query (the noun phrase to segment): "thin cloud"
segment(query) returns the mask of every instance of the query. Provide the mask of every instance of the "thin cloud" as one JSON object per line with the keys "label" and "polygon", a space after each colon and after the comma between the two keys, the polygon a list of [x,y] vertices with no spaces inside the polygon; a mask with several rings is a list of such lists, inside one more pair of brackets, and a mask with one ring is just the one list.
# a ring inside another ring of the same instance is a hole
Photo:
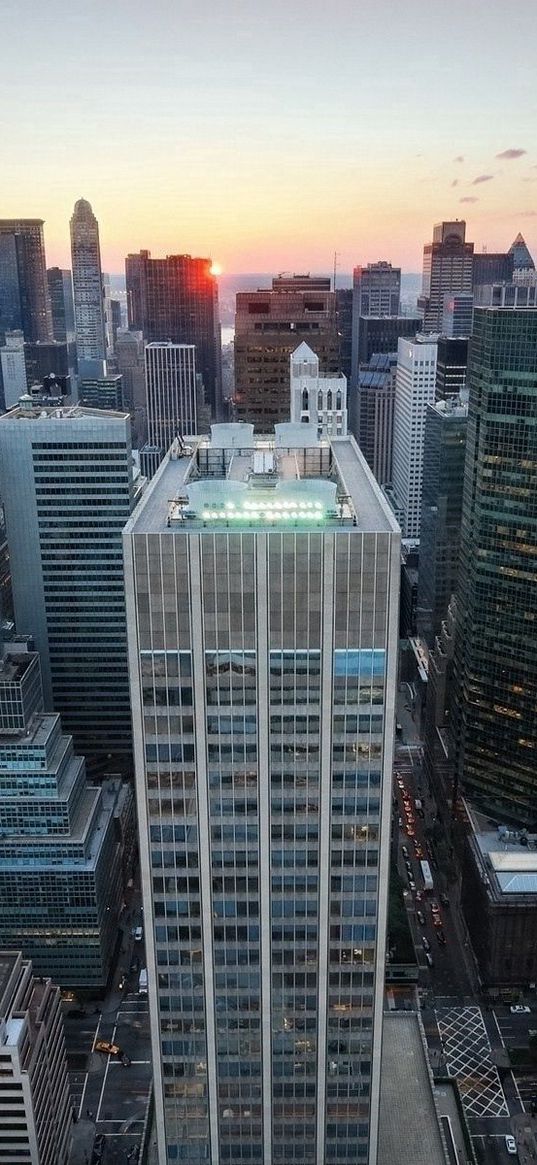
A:
{"label": "thin cloud", "polygon": [[479,201],[478,197],[466,196],[464,197],[460,198],[459,202],[462,203],[475,203]]}
{"label": "thin cloud", "polygon": [[535,210],[531,210],[529,211],[521,212],[519,213],[519,217],[524,217],[528,218],[537,217],[537,211]]}
{"label": "thin cloud", "polygon": [[526,149],[520,148],[509,148],[501,152],[496,155],[496,159],[513,160],[518,159],[527,153]]}
{"label": "thin cloud", "polygon": [[460,155],[458,155],[452,160],[456,163],[463,163],[465,159],[464,160],[464,156]]}
{"label": "thin cloud", "polygon": [[456,179],[452,181],[451,185],[452,187],[456,187],[459,183],[459,181],[460,180]]}
{"label": "thin cloud", "polygon": [[481,184],[493,180],[494,176],[493,174],[483,174],[478,176],[473,180],[472,185]]}

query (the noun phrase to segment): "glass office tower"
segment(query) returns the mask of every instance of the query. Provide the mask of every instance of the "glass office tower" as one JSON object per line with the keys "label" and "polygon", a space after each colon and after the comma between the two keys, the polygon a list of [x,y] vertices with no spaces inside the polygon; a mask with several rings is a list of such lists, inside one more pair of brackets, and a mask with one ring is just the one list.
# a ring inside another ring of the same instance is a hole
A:
{"label": "glass office tower", "polygon": [[465,790],[488,814],[534,828],[537,821],[537,725],[535,715],[537,696],[537,597],[536,574],[537,486],[537,309],[477,308],[475,314],[468,370],[469,406],[462,517],[460,575],[455,653],[457,772]]}
{"label": "glass office tower", "polygon": [[316,1162],[376,1161],[398,614],[399,530],[360,451],[350,436],[318,442],[315,426],[278,424],[275,439],[254,441],[252,425],[213,426],[211,438],[198,439],[186,457],[165,460],[124,532],[137,791],[160,1162]]}

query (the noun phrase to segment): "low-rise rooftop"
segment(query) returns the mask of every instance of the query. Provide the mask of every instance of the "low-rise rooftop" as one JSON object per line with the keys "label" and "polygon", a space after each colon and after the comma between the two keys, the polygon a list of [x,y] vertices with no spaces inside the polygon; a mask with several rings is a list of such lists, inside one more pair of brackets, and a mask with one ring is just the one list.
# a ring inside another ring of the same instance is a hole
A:
{"label": "low-rise rooftop", "polygon": [[532,834],[524,829],[517,829],[500,823],[497,825],[466,802],[466,811],[472,830],[472,838],[483,872],[483,876],[496,896],[527,895],[537,895],[537,834]]}

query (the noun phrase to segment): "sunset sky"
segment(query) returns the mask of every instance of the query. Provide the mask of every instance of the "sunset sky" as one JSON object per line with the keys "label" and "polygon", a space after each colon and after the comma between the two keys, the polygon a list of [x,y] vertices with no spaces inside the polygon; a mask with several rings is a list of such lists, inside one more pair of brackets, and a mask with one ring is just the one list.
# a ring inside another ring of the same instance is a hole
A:
{"label": "sunset sky", "polygon": [[336,250],[341,271],[382,257],[419,271],[423,244],[430,236],[434,220],[464,216],[476,248],[505,249],[520,229],[537,255],[537,94],[534,71],[537,19],[536,0],[122,0],[1,0],[2,61],[0,217],[43,216],[49,264],[69,265],[69,220],[76,198],[88,198],[99,220],[104,268],[121,273],[125,254],[147,246],[154,255],[181,252],[213,256],[226,271],[330,270]]}

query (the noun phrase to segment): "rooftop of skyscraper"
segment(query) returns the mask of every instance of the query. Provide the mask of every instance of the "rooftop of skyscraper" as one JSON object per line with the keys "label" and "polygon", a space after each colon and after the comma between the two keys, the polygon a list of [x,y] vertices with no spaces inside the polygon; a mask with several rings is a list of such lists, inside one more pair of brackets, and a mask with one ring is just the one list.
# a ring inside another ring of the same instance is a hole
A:
{"label": "rooftop of skyscraper", "polygon": [[276,426],[274,435],[255,437],[251,424],[212,425],[210,437],[192,438],[192,445],[180,447],[176,444],[156,474],[127,527],[129,531],[184,529],[277,529],[281,530],[355,527],[363,531],[398,531],[397,524],[359,448],[351,436],[319,440],[315,426],[287,423]]}
{"label": "rooftop of skyscraper", "polygon": [[29,420],[62,419],[66,420],[84,417],[101,419],[118,418],[126,420],[130,414],[112,410],[103,410],[77,405],[71,405],[52,407],[47,407],[40,404],[37,408],[32,402],[32,398],[28,396],[26,405],[26,398],[24,405],[15,407],[3,415],[2,421]]}

